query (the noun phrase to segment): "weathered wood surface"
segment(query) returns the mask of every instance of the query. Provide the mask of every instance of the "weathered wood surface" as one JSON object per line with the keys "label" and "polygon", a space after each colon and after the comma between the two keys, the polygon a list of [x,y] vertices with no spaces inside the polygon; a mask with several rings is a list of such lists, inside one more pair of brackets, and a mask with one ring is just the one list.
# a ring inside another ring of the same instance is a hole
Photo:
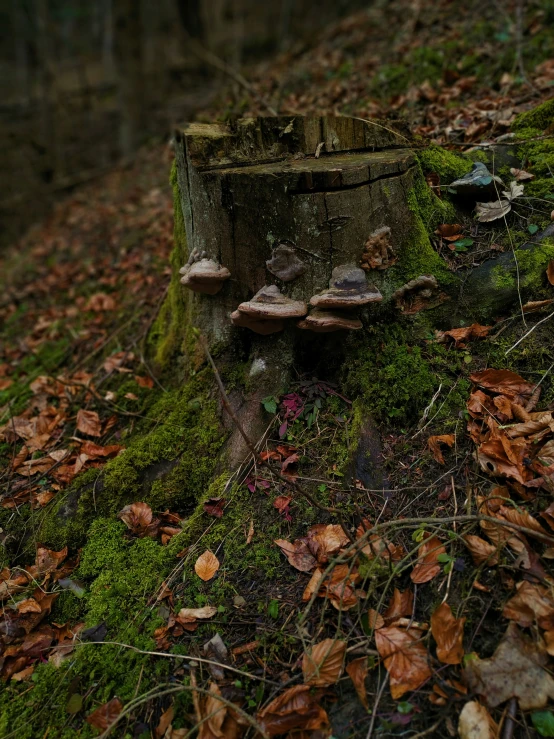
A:
{"label": "weathered wood surface", "polygon": [[[400,251],[407,245],[413,216],[408,207],[406,195],[412,184],[413,154],[407,146],[407,137],[385,126],[351,118],[318,118],[280,117],[238,121],[230,126],[194,124],[187,127],[176,136],[178,176],[189,250],[197,249],[228,268],[233,276],[214,299],[201,298],[202,306],[197,317],[204,329],[220,334],[230,328],[229,314],[242,302],[252,297],[263,285],[276,284],[291,298],[308,301],[311,296],[327,287],[333,268],[346,263],[359,265],[365,242],[373,231],[385,225],[391,227],[391,239]],[[289,246],[305,267],[303,274],[285,285],[265,266],[280,243]]]}

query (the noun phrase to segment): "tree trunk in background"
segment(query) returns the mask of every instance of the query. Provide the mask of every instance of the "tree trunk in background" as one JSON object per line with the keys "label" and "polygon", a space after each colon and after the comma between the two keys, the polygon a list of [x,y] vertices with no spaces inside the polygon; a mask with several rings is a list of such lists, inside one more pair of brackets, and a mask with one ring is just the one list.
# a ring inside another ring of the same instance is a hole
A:
{"label": "tree trunk in background", "polygon": [[49,13],[48,0],[37,0],[36,8],[37,18],[37,41],[40,106],[40,133],[45,152],[44,162],[41,173],[44,181],[49,184],[62,175],[63,165],[63,158],[62,143],[59,135],[58,106],[58,96],[55,78],[55,61],[51,22]]}
{"label": "tree trunk in background", "polygon": [[205,31],[202,16],[202,4],[201,0],[177,0],[177,4],[180,20],[187,34],[198,41],[202,41],[205,35]]}
{"label": "tree trunk in background", "polygon": [[115,56],[119,91],[120,117],[120,151],[123,156],[127,157],[133,154],[140,142],[140,134],[144,104],[143,77],[142,24],[141,3],[136,0],[113,0]]}
{"label": "tree trunk in background", "polygon": [[113,15],[112,0],[103,0],[103,21],[102,44],[102,62],[106,81],[111,83],[115,74],[113,26]]}
{"label": "tree trunk in background", "polygon": [[29,90],[29,69],[28,48],[27,44],[28,36],[28,26],[25,17],[24,9],[22,5],[22,0],[12,0],[12,25],[14,36],[14,48],[16,64],[17,95],[19,100],[23,105],[27,105],[30,97]]}

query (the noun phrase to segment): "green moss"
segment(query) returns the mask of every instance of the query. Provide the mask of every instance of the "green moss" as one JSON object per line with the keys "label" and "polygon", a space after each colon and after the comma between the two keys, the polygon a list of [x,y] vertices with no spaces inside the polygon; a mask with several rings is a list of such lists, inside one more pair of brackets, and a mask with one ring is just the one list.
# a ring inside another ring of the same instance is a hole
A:
{"label": "green moss", "polygon": [[454,278],[448,270],[444,261],[434,250],[429,239],[429,234],[439,225],[454,216],[450,204],[439,199],[430,189],[419,170],[414,177],[414,187],[407,195],[408,206],[414,217],[410,226],[410,238],[400,251],[398,263],[388,272],[390,276],[398,282],[404,282],[424,274],[434,274],[441,285],[450,284]]}
{"label": "green moss", "polygon": [[[552,177],[554,170],[554,141],[551,137],[541,138],[545,130],[554,125],[554,98],[530,111],[519,115],[513,125],[513,130],[517,133],[517,138],[521,143],[518,149],[518,153],[525,165],[536,177],[532,180],[525,183],[525,195],[554,201],[554,183]],[[544,218],[545,225],[548,219]]]}
{"label": "green moss", "polygon": [[48,546],[60,548],[66,544],[74,547],[81,546],[86,535],[88,524],[95,516],[113,516],[126,504],[139,500],[149,503],[154,510],[170,507],[174,510],[188,510],[194,507],[199,495],[210,483],[217,460],[217,455],[225,439],[220,427],[215,401],[207,397],[211,386],[207,382],[205,373],[200,373],[182,389],[162,394],[150,412],[150,418],[142,424],[141,430],[118,457],[108,462],[101,475],[97,470],[91,470],[77,478],[69,490],[49,507],[39,529],[40,540]]}
{"label": "green moss", "polygon": [[[377,324],[366,338],[353,350],[345,383],[345,391],[352,396],[357,396],[376,421],[386,421],[403,424],[417,422],[441,382],[446,394],[455,385],[461,366],[462,358],[460,353],[437,344],[420,345],[414,337],[412,325]],[[465,406],[464,391],[468,385],[462,388],[458,384],[456,392],[452,392],[437,418],[445,418]]]}
{"label": "green moss", "polygon": [[418,158],[424,173],[427,174],[433,172],[437,173],[441,180],[442,185],[446,185],[455,180],[458,179],[471,170],[472,166],[472,160],[437,145],[432,144],[418,153]]}
{"label": "green moss", "polygon": [[512,130],[519,133],[527,129],[534,129],[541,132],[554,123],[554,97],[531,110],[527,112],[519,114],[512,125]]}
{"label": "green moss", "polygon": [[[519,270],[519,287],[528,289],[539,290],[545,285],[545,274],[547,266],[554,257],[554,239],[547,239],[529,249],[517,249],[514,254]],[[510,268],[500,265],[492,269],[491,274],[493,284],[496,289],[509,288],[516,288],[518,284],[518,270],[515,263]]]}
{"label": "green moss", "polygon": [[[158,660],[115,645],[84,644],[76,648],[70,659],[57,669],[51,664],[38,664],[33,675],[31,692],[28,684],[3,684],[0,714],[0,736],[12,731],[24,739],[33,739],[48,732],[51,736],[71,738],[75,736],[91,737],[96,734],[83,720],[96,706],[116,696],[124,702],[130,700],[139,688],[142,692],[171,677],[173,665],[169,660]],[[124,536],[125,527],[121,522],[99,518],[90,527],[79,567],[75,574],[86,584],[87,592],[81,601],[71,594],[67,594],[79,603],[79,608],[86,609],[86,626],[95,626],[104,622],[108,630],[106,640],[130,644],[139,649],[151,650],[156,647],[151,635],[161,620],[148,604],[175,562],[174,555],[152,539],[127,540]],[[75,718],[66,712],[67,701],[73,692],[85,696],[83,709]]]}
{"label": "green moss", "polygon": [[164,301],[157,318],[153,325],[148,338],[148,344],[157,365],[161,367],[166,367],[179,351],[187,346],[193,340],[191,323],[188,317],[191,296],[181,287],[179,269],[186,263],[188,256],[185,227],[182,211],[180,193],[176,171],[176,162],[172,166],[170,180],[173,190],[174,236],[174,247],[170,256],[171,278],[167,296]]}

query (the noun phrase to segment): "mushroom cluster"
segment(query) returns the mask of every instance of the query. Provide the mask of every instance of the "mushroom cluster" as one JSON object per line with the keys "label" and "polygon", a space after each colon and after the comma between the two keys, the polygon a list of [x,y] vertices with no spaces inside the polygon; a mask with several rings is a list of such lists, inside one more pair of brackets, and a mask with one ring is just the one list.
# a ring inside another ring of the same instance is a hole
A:
{"label": "mushroom cluster", "polygon": [[334,269],[329,284],[329,288],[313,296],[310,300],[310,304],[314,309],[307,318],[297,324],[299,328],[311,330],[315,332],[324,333],[341,330],[357,330],[362,328],[362,323],[353,311],[367,304],[382,301],[382,296],[378,289],[367,284],[365,274],[363,270],[353,265],[342,265]]}
{"label": "mushroom cluster", "polygon": [[231,315],[231,321],[235,326],[248,328],[257,333],[265,335],[281,331],[284,327],[284,320],[306,316],[308,308],[305,302],[291,299],[282,294],[276,285],[263,286],[250,301],[241,303]]}
{"label": "mushroom cluster", "polygon": [[209,258],[206,252],[201,252],[196,249],[192,251],[187,264],[180,269],[180,273],[182,274],[181,283],[189,289],[195,292],[204,294],[213,295],[217,294],[221,289],[224,283],[230,276],[230,271],[213,260]]}
{"label": "mushroom cluster", "polygon": [[361,268],[367,271],[373,269],[382,270],[386,269],[396,263],[397,259],[395,255],[391,239],[391,230],[389,226],[384,226],[371,233],[365,244],[360,263]]}

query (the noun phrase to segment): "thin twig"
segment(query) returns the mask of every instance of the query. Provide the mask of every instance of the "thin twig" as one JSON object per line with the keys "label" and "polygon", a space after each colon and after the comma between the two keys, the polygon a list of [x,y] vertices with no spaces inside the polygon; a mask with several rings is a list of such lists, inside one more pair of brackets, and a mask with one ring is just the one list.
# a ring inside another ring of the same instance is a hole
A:
{"label": "thin twig", "polygon": [[538,322],[528,331],[511,347],[505,352],[505,356],[507,355],[523,341],[540,325],[548,320],[554,316],[554,311],[547,316]]}

